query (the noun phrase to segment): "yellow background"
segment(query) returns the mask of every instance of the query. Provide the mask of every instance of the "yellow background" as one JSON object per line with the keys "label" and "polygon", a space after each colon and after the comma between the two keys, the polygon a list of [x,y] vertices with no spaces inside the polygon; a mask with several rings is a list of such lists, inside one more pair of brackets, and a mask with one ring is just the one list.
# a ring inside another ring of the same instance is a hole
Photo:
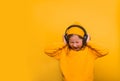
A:
{"label": "yellow background", "polygon": [[120,33],[120,27],[119,29],[120,23],[120,1],[118,0],[25,0],[21,1],[11,0],[10,1],[4,0],[5,1],[1,1],[0,5],[1,13],[0,36],[1,40],[0,47],[1,45],[0,54],[0,62],[1,68],[0,72],[1,76],[0,77],[0,81],[62,81],[62,78],[60,73],[59,62],[54,59],[49,57],[43,53],[44,48],[47,44],[58,41],[62,41],[62,37],[64,33],[66,27],[74,23],[76,23],[80,24],[86,28],[92,39],[96,42],[101,44],[109,49],[109,55],[96,61],[95,66],[95,81],[120,81],[119,74],[120,76],[120,70],[119,72],[120,64],[120,57],[119,52],[120,54],[119,47],[120,41],[119,37]]}

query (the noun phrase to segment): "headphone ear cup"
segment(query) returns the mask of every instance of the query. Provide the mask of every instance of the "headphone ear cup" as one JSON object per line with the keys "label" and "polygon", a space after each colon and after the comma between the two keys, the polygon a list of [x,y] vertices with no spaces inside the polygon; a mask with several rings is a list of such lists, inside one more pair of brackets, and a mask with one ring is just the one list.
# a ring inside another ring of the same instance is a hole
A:
{"label": "headphone ear cup", "polygon": [[87,41],[88,36],[87,33],[84,37],[84,40]]}
{"label": "headphone ear cup", "polygon": [[89,35],[85,34],[83,40],[83,45],[86,45],[87,40],[88,36]]}
{"label": "headphone ear cup", "polygon": [[64,37],[65,42],[68,42],[67,38],[67,34],[65,34]]}

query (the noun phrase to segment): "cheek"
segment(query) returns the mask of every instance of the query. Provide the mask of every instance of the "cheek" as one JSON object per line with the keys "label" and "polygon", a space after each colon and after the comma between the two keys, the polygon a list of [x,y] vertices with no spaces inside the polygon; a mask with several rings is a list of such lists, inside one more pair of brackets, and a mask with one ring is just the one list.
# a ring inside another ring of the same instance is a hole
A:
{"label": "cheek", "polygon": [[81,39],[79,42],[78,40],[78,44],[82,44],[83,41]]}
{"label": "cheek", "polygon": [[69,43],[70,48],[71,47],[74,47],[74,44],[73,43]]}
{"label": "cheek", "polygon": [[82,41],[77,44],[79,46],[81,46],[82,45]]}
{"label": "cheek", "polygon": [[72,47],[74,45],[71,43],[69,43],[69,46]]}
{"label": "cheek", "polygon": [[80,41],[80,44],[84,43],[82,42],[84,41]]}
{"label": "cheek", "polygon": [[83,42],[81,41],[80,40],[78,44],[77,42],[77,46],[82,46]]}

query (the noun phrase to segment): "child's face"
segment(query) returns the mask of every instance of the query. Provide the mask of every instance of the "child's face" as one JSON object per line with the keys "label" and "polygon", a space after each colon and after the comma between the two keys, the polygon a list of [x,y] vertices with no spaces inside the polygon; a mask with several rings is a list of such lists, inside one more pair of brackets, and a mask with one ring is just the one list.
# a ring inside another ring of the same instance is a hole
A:
{"label": "child's face", "polygon": [[76,35],[74,35],[70,37],[69,41],[69,45],[71,48],[72,49],[76,51],[79,51],[81,49],[82,45],[82,40],[84,39],[82,39]]}

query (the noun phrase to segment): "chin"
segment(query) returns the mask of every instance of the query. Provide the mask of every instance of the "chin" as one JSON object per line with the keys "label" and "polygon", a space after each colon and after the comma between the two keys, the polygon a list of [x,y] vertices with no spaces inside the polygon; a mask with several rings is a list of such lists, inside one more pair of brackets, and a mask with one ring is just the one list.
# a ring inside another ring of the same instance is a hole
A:
{"label": "chin", "polygon": [[78,51],[81,49],[74,49],[72,50]]}

